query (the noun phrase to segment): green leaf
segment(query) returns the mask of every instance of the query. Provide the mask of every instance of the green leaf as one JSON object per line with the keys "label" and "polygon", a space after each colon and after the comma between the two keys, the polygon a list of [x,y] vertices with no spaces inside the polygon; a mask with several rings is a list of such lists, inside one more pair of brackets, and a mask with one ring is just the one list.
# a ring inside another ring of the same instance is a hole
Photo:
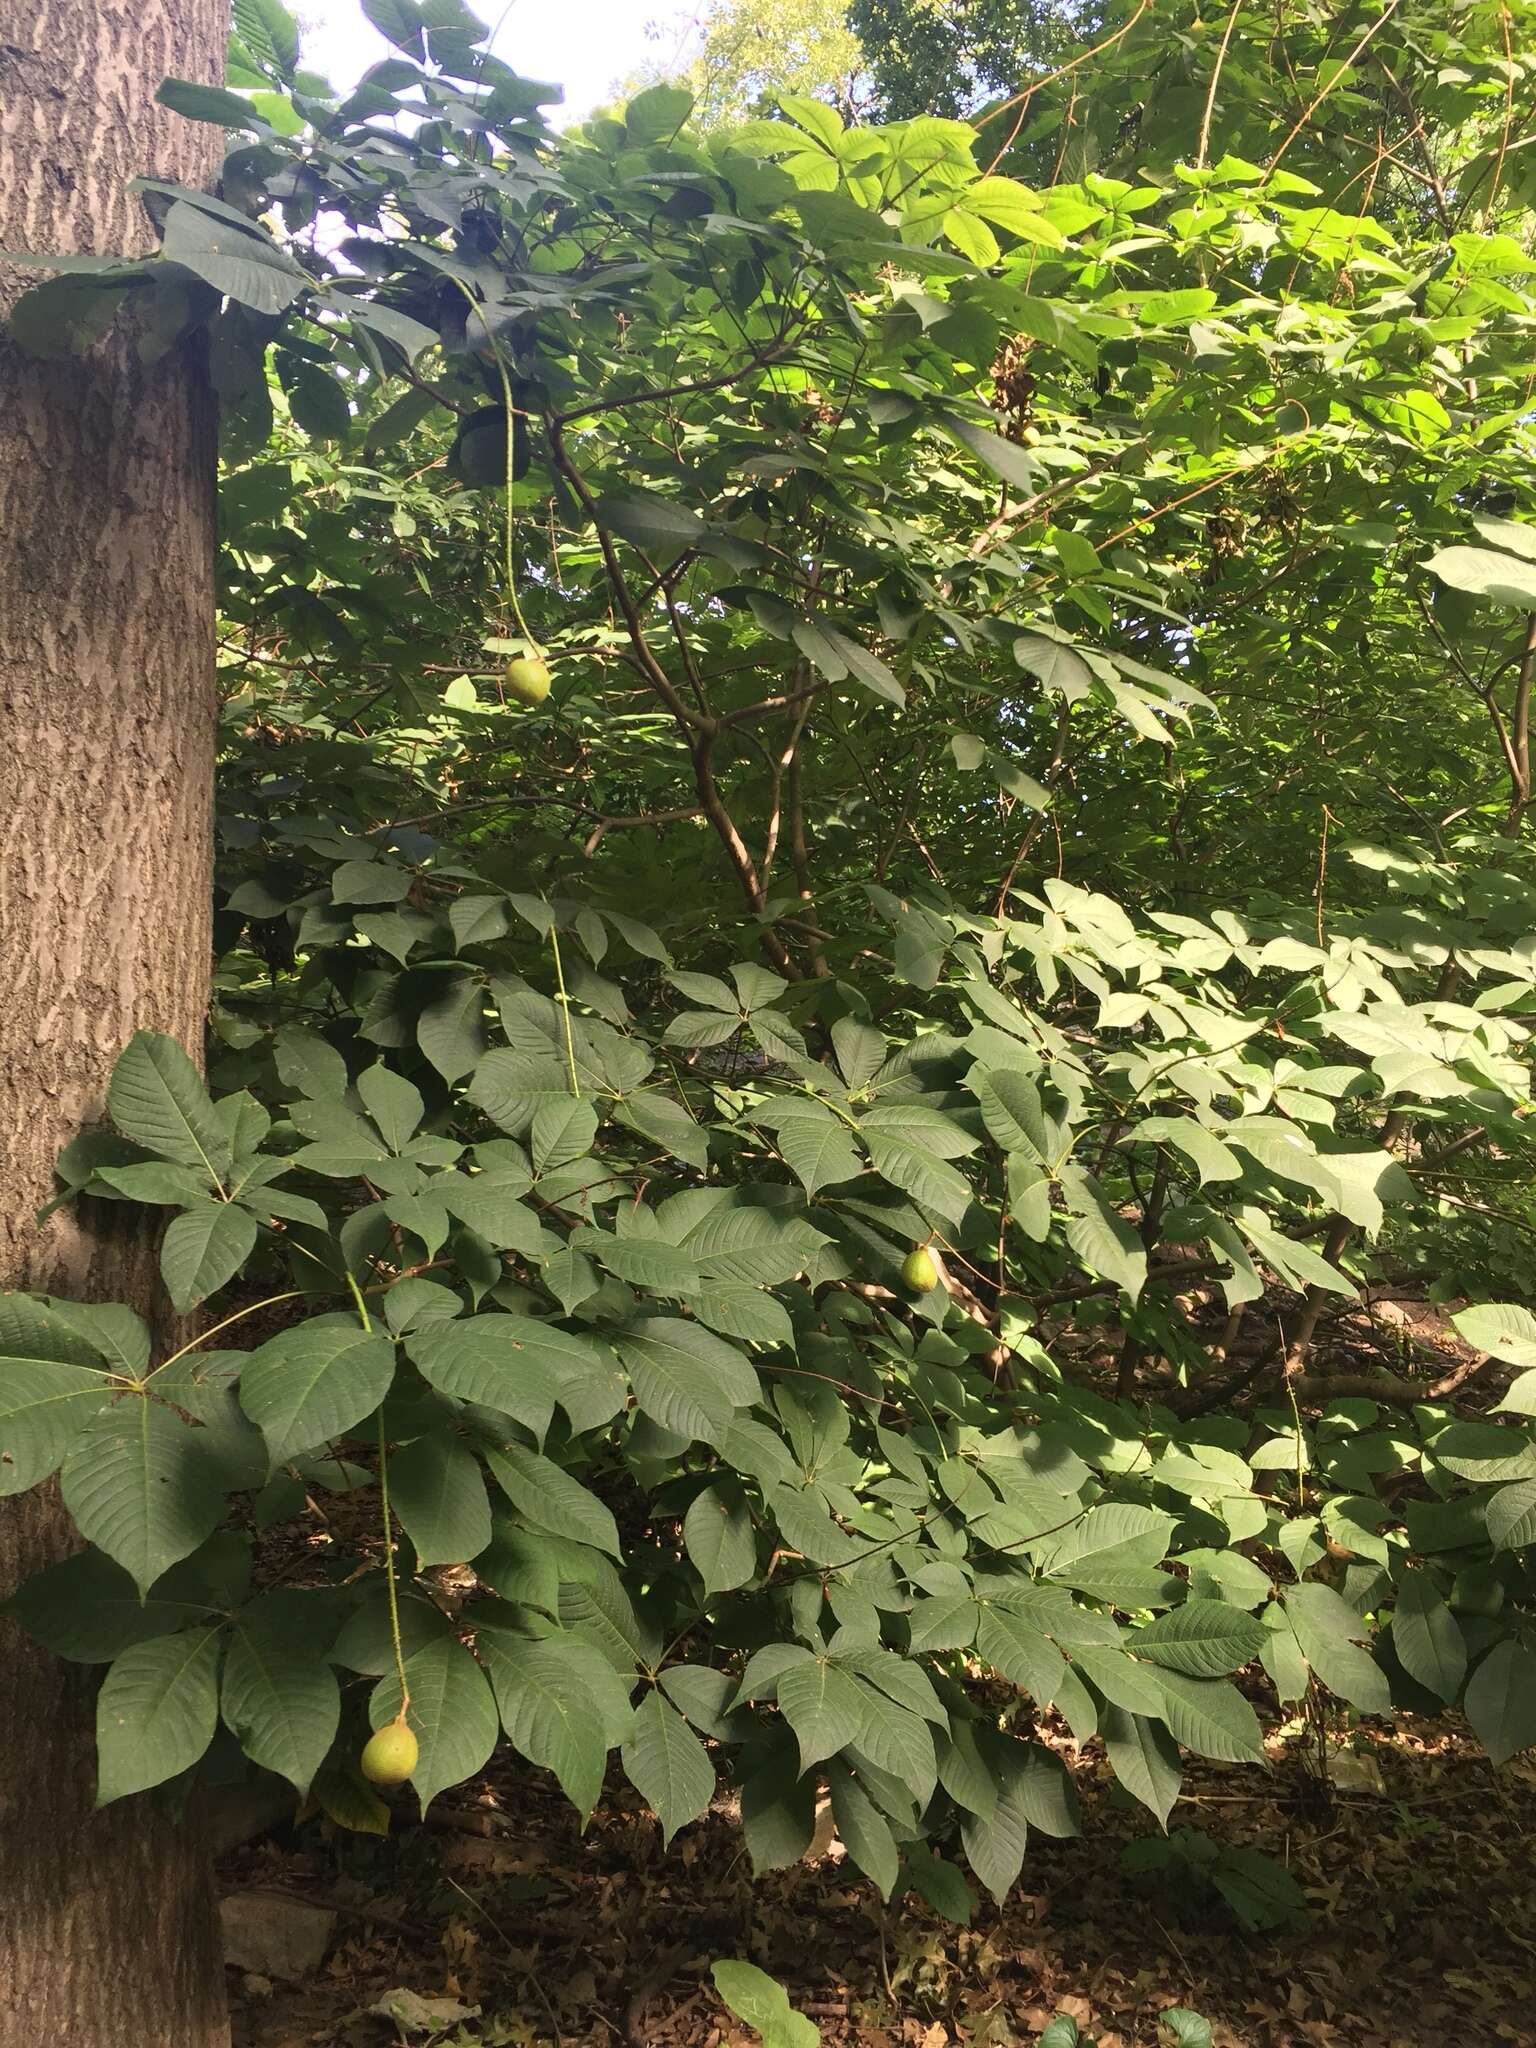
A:
{"label": "green leaf", "polygon": [[994,1810],[990,1818],[968,1811],[961,1816],[961,1836],[969,1866],[1000,1907],[1022,1871],[1028,1837],[1028,1821],[1017,1784],[1007,1781],[999,1790]]}
{"label": "green leaf", "polygon": [[976,1653],[1009,1681],[1026,1691],[1043,1707],[1054,1701],[1065,1675],[1065,1658],[1053,1642],[1007,1608],[990,1605],[982,1608],[976,1634]]}
{"label": "green leaf", "polygon": [[810,1102],[777,1104],[775,1122],[777,1144],[782,1157],[810,1195],[821,1188],[854,1179],[865,1171],[865,1164],[845,1124],[825,1108]]}
{"label": "green leaf", "polygon": [[800,1773],[796,1748],[791,1739],[774,1745],[756,1766],[743,1777],[741,1791],[743,1830],[754,1871],[758,1875],[797,1862],[810,1844],[815,1826],[815,1780]]}
{"label": "green leaf", "polygon": [[389,1390],[394,1374],[394,1348],[385,1337],[365,1332],[355,1317],[338,1313],[314,1318],[267,1341],[253,1353],[241,1376],[240,1399],[246,1414],[263,1431],[273,1466],[343,1435],[376,1410]]}
{"label": "green leaf", "polygon": [[242,1266],[256,1243],[259,1228],[256,1216],[243,1207],[227,1203],[208,1202],[174,1218],[165,1231],[160,1254],[161,1272],[173,1305],[179,1314],[186,1314],[228,1282]]}
{"label": "green leaf", "polygon": [[424,1103],[419,1091],[409,1082],[381,1063],[363,1071],[356,1083],[357,1092],[382,1140],[392,1153],[401,1152],[417,1129],[424,1113]]}
{"label": "green leaf", "polygon": [[960,205],[947,211],[943,219],[944,232],[957,248],[973,262],[981,266],[989,266],[998,262],[1001,255],[1000,245],[985,223]]}
{"label": "green leaf", "polygon": [[1426,1573],[1417,1571],[1406,1573],[1399,1585],[1392,1621],[1392,1641],[1404,1670],[1438,1699],[1451,1705],[1459,1696],[1467,1667],[1467,1649],[1460,1627]]}
{"label": "green leaf", "polygon": [[25,1294],[0,1295],[0,1498],[27,1490],[54,1473],[83,1428],[113,1395],[101,1353],[65,1316]]}
{"label": "green leaf", "polygon": [[1065,1226],[1066,1240],[1091,1274],[1114,1281],[1134,1304],[1146,1282],[1147,1255],[1137,1231],[1116,1210],[1092,1175],[1074,1166],[1064,1166],[1058,1174],[1069,1211]]}
{"label": "green leaf", "polygon": [[[927,1720],[919,1713],[910,1710],[870,1684],[860,1684],[864,1717],[855,1744],[859,1756],[900,1781],[920,1804],[925,1806],[937,1782],[937,1759],[932,1731]],[[783,1687],[781,1683],[780,1703],[783,1707]]]}
{"label": "green leaf", "polygon": [[1457,589],[1526,611],[1536,610],[1536,563],[1497,550],[1458,545],[1441,549],[1427,559],[1425,566],[1441,581]]}
{"label": "green leaf", "polygon": [[[151,1351],[150,1331],[142,1317],[123,1305],[106,1303],[80,1303],[51,1299],[42,1304],[47,1313],[63,1321],[116,1372],[130,1378],[143,1375],[149,1366]],[[4,1335],[6,1303],[26,1298],[0,1296],[0,1361],[5,1357]]]}
{"label": "green leaf", "polygon": [[319,1605],[324,1595],[278,1592],[267,1594],[242,1610],[231,1629],[220,1694],[223,1717],[251,1761],[288,1779],[303,1796],[332,1745],[340,1720],[340,1695],[334,1671],[323,1655],[335,1622],[326,1623]]}
{"label": "green leaf", "polygon": [[157,102],[190,119],[210,123],[229,129],[249,129],[256,126],[258,118],[250,101],[224,89],[169,77],[162,80],[155,94]]}
{"label": "green leaf", "polygon": [[300,294],[312,288],[308,274],[253,222],[246,229],[217,218],[201,207],[179,199],[172,204],[164,222],[163,249],[166,258],[188,268],[219,293],[265,315],[280,315]]}
{"label": "green leaf", "polygon": [[199,1629],[138,1644],[122,1652],[108,1671],[97,1700],[98,1808],[114,1800],[156,1786],[196,1764],[211,1742],[217,1721],[220,1636],[215,1629]]}
{"label": "green leaf", "polygon": [[622,1554],[614,1518],[608,1508],[567,1471],[547,1458],[512,1444],[487,1449],[484,1455],[496,1479],[521,1514],[535,1526],[620,1558]]}
{"label": "green leaf", "polygon": [[755,1534],[745,1499],[738,1488],[715,1484],[698,1494],[684,1517],[683,1532],[688,1557],[701,1574],[705,1597],[742,1586],[754,1576],[757,1566]]}
{"label": "green leaf", "polygon": [[1257,1718],[1248,1701],[1232,1686],[1223,1682],[1201,1679],[1166,1670],[1159,1674],[1165,1701],[1164,1718],[1175,1740],[1199,1755],[1227,1762],[1264,1762],[1263,1742]]}
{"label": "green leaf", "polygon": [[874,1882],[882,1897],[888,1899],[899,1875],[900,1854],[891,1827],[852,1772],[838,1761],[829,1761],[826,1772],[837,1833],[855,1864]]}
{"label": "green leaf", "polygon": [[115,1064],[108,1088],[107,1108],[115,1126],[127,1138],[166,1159],[203,1169],[211,1185],[219,1185],[229,1160],[228,1142],[217,1120],[213,1103],[191,1059],[174,1039],[156,1032],[140,1031],[133,1036]]}
{"label": "green leaf", "polygon": [[1487,1501],[1485,1512],[1486,1529],[1495,1551],[1524,1549],[1536,1542],[1536,1479],[1527,1479],[1498,1489]]}
{"label": "green leaf", "polygon": [[608,1352],[592,1339],[573,1335],[530,1317],[489,1313],[433,1325],[409,1333],[406,1348],[426,1379],[443,1393],[508,1414],[542,1438],[548,1429],[553,1405],[578,1403],[582,1392],[611,1382],[615,1372]]}
{"label": "green leaf", "polygon": [[1131,1503],[1111,1501],[1097,1504],[1055,1536],[1037,1546],[1036,1557],[1052,1579],[1125,1607],[1170,1605],[1177,1596],[1176,1582],[1151,1568],[1165,1556],[1174,1525],[1172,1517]]}
{"label": "green leaf", "polygon": [[1355,1647],[1355,1640],[1369,1635],[1369,1627],[1331,1587],[1308,1581],[1291,1588],[1285,1595],[1285,1611],[1308,1663],[1316,1677],[1332,1691],[1365,1713],[1387,1716],[1392,1712],[1390,1690],[1384,1673],[1364,1650]]}
{"label": "green leaf", "polygon": [[670,560],[706,538],[709,530],[698,514],[676,501],[656,493],[633,491],[605,495],[597,501],[596,514],[598,524],[661,560]]}
{"label": "green leaf", "polygon": [[457,1437],[439,1431],[403,1445],[391,1453],[389,1470],[391,1504],[411,1541],[420,1567],[465,1562],[478,1556],[492,1541],[491,1514],[480,1462]]}
{"label": "green leaf", "polygon": [[61,1477],[62,1495],[80,1533],[123,1567],[145,1593],[170,1566],[196,1549],[224,1516],[224,1497],[217,1457],[206,1441],[207,1432],[195,1430],[169,1408],[142,1396],[129,1396],[95,1417],[73,1443]]}
{"label": "green leaf", "polygon": [[1188,2008],[1173,2007],[1164,2010],[1159,2016],[1159,2028],[1167,2032],[1175,2048],[1213,2048],[1213,2036],[1210,2022]]}
{"label": "green leaf", "polygon": [[1034,491],[1041,471],[1039,464],[1026,449],[958,415],[945,414],[940,422],[946,432],[978,458],[1001,479],[1028,494]]}
{"label": "green leaf", "polygon": [[613,1342],[628,1372],[639,1409],[664,1428],[689,1439],[719,1446],[739,1409],[750,1406],[758,1397],[758,1378],[745,1358],[732,1346],[693,1323],[674,1318],[649,1317],[618,1331]]}
{"label": "green leaf", "polygon": [[1454,1423],[1436,1435],[1429,1449],[1435,1462],[1457,1476],[1482,1485],[1536,1478],[1536,1440],[1526,1431],[1485,1422]]}
{"label": "green leaf", "polygon": [[715,1770],[702,1743],[692,1734],[681,1715],[653,1688],[643,1699],[635,1715],[633,1736],[621,1753],[624,1771],[661,1822],[664,1848],[679,1829],[705,1812],[716,1789]]}
{"label": "green leaf", "polygon": [[584,1099],[566,1097],[541,1103],[534,1115],[530,1137],[534,1169],[540,1174],[586,1156],[591,1150],[598,1126],[598,1116],[592,1104]]}
{"label": "green leaf", "polygon": [[1215,1600],[1191,1599],[1138,1630],[1130,1642],[1134,1651],[1165,1667],[1199,1678],[1214,1678],[1237,1669],[1257,1656],[1269,1633],[1261,1623],[1234,1606]]}
{"label": "green leaf", "polygon": [[1042,203],[1028,188],[1009,178],[987,174],[964,187],[964,204],[967,209],[1026,242],[1056,249],[1064,247],[1064,236],[1040,211]]}
{"label": "green leaf", "polygon": [[865,1699],[854,1679],[837,1664],[815,1657],[784,1670],[778,1680],[778,1704],[798,1740],[802,1771],[840,1751],[858,1739],[866,1721]]}
{"label": "green leaf", "polygon": [[[480,1770],[494,1749],[498,1728],[496,1710],[488,1680],[473,1655],[451,1634],[433,1638],[404,1661],[410,1700],[406,1721],[418,1738],[420,1754],[412,1779],[423,1814],[439,1792],[470,1777]],[[402,1702],[398,1678],[391,1668],[374,1688],[369,1701],[370,1724],[375,1731],[394,1722]]]}
{"label": "green leaf", "polygon": [[83,1549],[27,1579],[5,1604],[3,1610],[57,1656],[84,1663],[109,1663],[134,1644],[190,1627],[205,1615],[213,1599],[175,1586],[178,1573],[172,1572],[143,1598],[128,1573],[97,1549]]}
{"label": "green leaf", "polygon": [[1486,1351],[1496,1358],[1523,1368],[1536,1368],[1536,1315],[1523,1306],[1503,1304],[1480,1304],[1454,1314],[1451,1319],[1459,1334],[1473,1347]]}
{"label": "green leaf", "polygon": [[205,1200],[209,1192],[207,1176],[191,1168],[166,1161],[148,1161],[120,1167],[105,1166],[98,1169],[91,1183],[92,1191],[100,1192],[100,1184],[127,1198],[151,1204],[174,1206],[193,1206]]}
{"label": "green leaf", "polygon": [[974,1640],[981,1610],[971,1593],[927,1597],[914,1603],[910,1616],[910,1648],[915,1653],[969,1648]]}
{"label": "green leaf", "polygon": [[821,2037],[816,2025],[792,2009],[785,1988],[752,1963],[739,1960],[718,1960],[710,1966],[715,1985],[730,2011],[760,2034],[763,2048],[819,2048]]}
{"label": "green leaf", "polygon": [[1495,1766],[1536,1743],[1536,1653],[1511,1638],[1499,1643],[1482,1659],[1466,1688],[1465,1711],[1476,1735]]}
{"label": "green leaf", "polygon": [[552,1771],[585,1825],[601,1790],[608,1748],[629,1738],[633,1726],[625,1688],[601,1653],[590,1643],[569,1635],[535,1641],[492,1630],[483,1632],[483,1644],[502,1721],[511,1744],[533,1764]]}
{"label": "green leaf", "polygon": [[887,665],[856,639],[822,619],[800,619],[792,627],[792,637],[799,650],[830,680],[837,683],[850,675],[869,695],[902,709],[906,704],[906,691]]}
{"label": "green leaf", "polygon": [[623,118],[630,142],[647,143],[671,138],[687,121],[694,104],[694,95],[684,87],[661,83],[638,92],[623,109]]}
{"label": "green leaf", "polygon": [[1129,1793],[1152,1812],[1166,1831],[1167,1817],[1178,1796],[1181,1779],[1181,1763],[1177,1746],[1161,1722],[1107,1706],[1101,1718],[1101,1729],[1114,1775]]}
{"label": "green leaf", "polygon": [[959,1172],[934,1155],[930,1133],[921,1126],[867,1129],[860,1127],[874,1169],[893,1186],[912,1196],[920,1205],[952,1224],[960,1224],[971,1201],[971,1187]]}

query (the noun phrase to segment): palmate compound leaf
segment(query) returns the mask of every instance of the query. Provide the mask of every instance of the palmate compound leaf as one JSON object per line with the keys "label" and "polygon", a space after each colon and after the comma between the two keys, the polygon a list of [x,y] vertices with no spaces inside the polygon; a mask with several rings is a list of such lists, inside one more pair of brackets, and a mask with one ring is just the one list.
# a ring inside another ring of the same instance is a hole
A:
{"label": "palmate compound leaf", "polygon": [[273,1466],[340,1436],[378,1409],[394,1376],[394,1348],[387,1338],[363,1330],[356,1317],[339,1313],[316,1317],[267,1341],[253,1353],[241,1376],[240,1399],[246,1414],[262,1430]]}
{"label": "palmate compound leaf", "polygon": [[705,1811],[716,1789],[715,1770],[704,1747],[681,1716],[654,1688],[645,1696],[635,1714],[633,1734],[621,1753],[625,1773],[661,1821],[664,1847],[680,1829]]}
{"label": "palmate compound leaf", "polygon": [[[440,1791],[471,1776],[482,1767],[495,1745],[498,1717],[486,1675],[470,1651],[451,1634],[431,1639],[404,1661],[410,1700],[407,1720],[419,1743],[419,1760],[411,1776],[423,1813]],[[375,1687],[369,1702],[370,1725],[376,1730],[394,1722],[402,1701],[397,1674],[390,1668]]]}
{"label": "palmate compound leaf", "polygon": [[114,1660],[97,1699],[98,1806],[164,1782],[197,1762],[213,1737],[218,1711],[218,1666],[221,1642],[217,1629],[201,1628],[133,1645]]}

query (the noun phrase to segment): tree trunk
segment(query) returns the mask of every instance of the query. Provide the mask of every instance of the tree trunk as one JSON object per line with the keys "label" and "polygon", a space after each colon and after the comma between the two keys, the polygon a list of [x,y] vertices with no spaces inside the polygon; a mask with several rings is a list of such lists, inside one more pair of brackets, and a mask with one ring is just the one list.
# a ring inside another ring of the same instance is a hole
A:
{"label": "tree trunk", "polygon": [[[58,1148],[100,1116],[105,1082],[118,1050],[136,1027],[158,1028],[199,1050],[208,992],[214,690],[213,663],[214,407],[205,376],[190,351],[143,368],[128,334],[116,334],[85,359],[28,360],[0,335],[0,1268],[0,1285],[150,1306],[154,1296],[154,1241],[116,1205],[85,1204],[37,1226]],[[200,1826],[151,1794],[94,1814],[93,1672],[53,1660],[0,1620],[0,2048],[214,2048],[228,2039],[211,1868]],[[0,248],[41,253],[142,253],[154,238],[126,180],[141,173],[208,187],[217,175],[222,135],[153,103],[164,74],[215,83],[222,74],[229,0],[20,0],[0,3]],[[0,1593],[70,1548],[72,1537],[53,1488],[0,1502]],[[39,274],[0,264],[0,317]]]}

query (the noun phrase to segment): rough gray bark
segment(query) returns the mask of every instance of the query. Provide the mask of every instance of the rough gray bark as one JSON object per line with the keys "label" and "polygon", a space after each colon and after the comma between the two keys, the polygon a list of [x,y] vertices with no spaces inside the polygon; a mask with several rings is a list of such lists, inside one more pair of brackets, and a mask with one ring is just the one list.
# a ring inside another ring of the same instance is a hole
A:
{"label": "rough gray bark", "polygon": [[[118,1049],[136,1027],[156,1027],[199,1049],[208,990],[213,730],[214,409],[205,378],[191,353],[140,366],[129,335],[115,335],[86,359],[36,362],[0,339],[0,1286],[150,1303],[154,1244],[112,1204],[36,1226],[59,1147],[100,1115],[105,1080]],[[149,1795],[94,1814],[93,1672],[57,1663],[0,1620],[0,2048],[214,2048],[229,2041],[211,1874],[201,1831]],[[142,173],[208,187],[217,174],[222,135],[153,104],[164,74],[214,82],[221,76],[229,0],[0,0],[0,247],[39,253],[143,252],[154,239],[126,180]],[[70,1531],[52,1489],[0,1502],[0,1592],[70,1548]],[[0,316],[39,274],[0,265]]]}

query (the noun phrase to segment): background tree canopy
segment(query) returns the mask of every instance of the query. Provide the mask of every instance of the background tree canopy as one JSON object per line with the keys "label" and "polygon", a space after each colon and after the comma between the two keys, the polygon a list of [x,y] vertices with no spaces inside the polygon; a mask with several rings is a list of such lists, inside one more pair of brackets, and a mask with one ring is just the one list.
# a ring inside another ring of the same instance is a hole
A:
{"label": "background tree canopy", "polygon": [[[675,84],[563,134],[455,0],[372,0],[397,52],[340,101],[307,76],[277,0],[240,0],[228,89],[167,82],[166,104],[231,131],[221,195],[147,184],[159,255],[62,271],[20,300],[13,332],[37,354],[81,349],[127,311],[149,356],[203,330],[224,419],[221,804],[210,1091],[174,1041],[145,1032],[121,1054],[102,1128],[65,1151],[59,1196],[160,1206],[166,1295],[204,1334],[163,1347],[127,1308],[13,1295],[0,1308],[0,1439],[10,1491],[53,1475],[89,1547],[25,1587],[12,1607],[59,1655],[100,1664],[103,1800],[187,1771],[219,1728],[340,1821],[373,1811],[355,1763],[368,1727],[411,1726],[423,1805],[507,1740],[589,1813],[612,1750],[670,1837],[732,1772],[759,1870],[799,1856],[823,1785],[851,1859],[886,1896],[911,1888],[955,1915],[1019,1877],[1029,1831],[1076,1827],[1071,1778],[1035,1736],[1057,1716],[1165,1824],[1185,1753],[1260,1761],[1264,1717],[1328,1697],[1367,1717],[1460,1706],[1495,1763],[1536,1742],[1529,1549],[1536,1530],[1536,1316],[1532,1311],[1530,696],[1536,665],[1532,8],[1388,3],[1203,22],[1178,3],[1078,13],[861,0],[849,11],[887,120],[850,126],[823,98],[710,87],[706,126]],[[266,1538],[318,1487],[367,1498],[366,1536],[276,1584]],[[1417,1348],[1376,1313],[1400,1295],[1449,1304]],[[441,1599],[441,1566],[470,1566],[467,1600]]]}

